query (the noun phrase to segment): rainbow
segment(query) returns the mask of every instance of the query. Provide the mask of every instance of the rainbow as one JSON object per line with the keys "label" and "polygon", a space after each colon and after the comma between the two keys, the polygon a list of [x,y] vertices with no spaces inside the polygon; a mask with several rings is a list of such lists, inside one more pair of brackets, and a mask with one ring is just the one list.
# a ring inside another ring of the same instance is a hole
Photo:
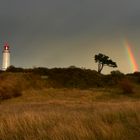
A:
{"label": "rainbow", "polygon": [[129,56],[130,65],[132,69],[133,73],[134,72],[138,71],[138,65],[135,59],[133,52],[131,48],[132,48],[130,43],[127,41],[125,41],[125,46],[127,50],[128,58]]}

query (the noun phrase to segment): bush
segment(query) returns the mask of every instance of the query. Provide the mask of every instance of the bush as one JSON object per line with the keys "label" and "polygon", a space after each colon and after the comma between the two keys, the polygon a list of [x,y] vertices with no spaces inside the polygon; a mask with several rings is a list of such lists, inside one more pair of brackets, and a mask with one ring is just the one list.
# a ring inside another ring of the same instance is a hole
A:
{"label": "bush", "polygon": [[124,94],[130,94],[134,92],[134,89],[133,84],[129,81],[131,80],[126,79],[124,79],[120,82],[120,86]]}
{"label": "bush", "polygon": [[0,99],[2,100],[11,98],[20,96],[22,95],[22,91],[20,85],[21,82],[23,82],[18,80],[18,76],[16,74],[8,73],[4,73],[0,75]]}
{"label": "bush", "polygon": [[21,96],[22,94],[20,88],[18,88],[18,86],[10,84],[6,84],[6,85],[2,83],[1,82],[0,89],[0,99],[2,100],[11,98]]}
{"label": "bush", "polygon": [[19,67],[20,68],[15,67],[12,65],[10,66],[5,70],[8,72],[14,72],[12,73],[16,72],[14,73],[19,72],[24,72],[24,69]]}

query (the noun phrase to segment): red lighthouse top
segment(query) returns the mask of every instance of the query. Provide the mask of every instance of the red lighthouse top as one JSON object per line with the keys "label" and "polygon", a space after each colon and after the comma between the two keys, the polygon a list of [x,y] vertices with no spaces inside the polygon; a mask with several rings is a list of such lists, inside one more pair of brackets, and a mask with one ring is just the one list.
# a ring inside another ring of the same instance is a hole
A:
{"label": "red lighthouse top", "polygon": [[4,49],[5,50],[9,50],[9,45],[6,43],[5,42]]}

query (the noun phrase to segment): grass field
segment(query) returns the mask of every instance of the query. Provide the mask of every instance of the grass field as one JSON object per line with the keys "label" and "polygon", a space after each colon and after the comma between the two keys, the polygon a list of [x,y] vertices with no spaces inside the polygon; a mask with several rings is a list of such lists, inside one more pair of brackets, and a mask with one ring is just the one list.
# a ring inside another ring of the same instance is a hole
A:
{"label": "grass field", "polygon": [[140,136],[140,98],[139,87],[137,87],[135,93],[132,95],[124,95],[117,89],[95,89],[88,90],[68,89],[55,89],[51,88],[41,89],[31,89],[23,91],[22,96],[2,101],[0,104],[0,140],[139,140]]}

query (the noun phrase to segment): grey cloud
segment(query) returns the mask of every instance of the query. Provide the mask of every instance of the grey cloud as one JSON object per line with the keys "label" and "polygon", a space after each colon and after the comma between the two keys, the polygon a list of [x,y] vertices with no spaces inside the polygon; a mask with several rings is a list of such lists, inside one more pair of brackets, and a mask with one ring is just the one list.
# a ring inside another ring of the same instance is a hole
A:
{"label": "grey cloud", "polygon": [[[138,0],[0,0],[0,40],[7,40],[13,45],[14,59],[15,63],[19,64],[17,52],[21,53],[20,57],[24,57],[28,53],[37,53],[39,50],[38,46],[34,44],[41,44],[42,41],[48,45],[40,45],[39,47],[42,49],[51,47],[48,43],[54,40],[70,40],[72,41],[76,38],[82,36],[87,36],[91,34],[95,39],[101,37],[107,36],[111,38],[115,34],[119,32],[126,34],[131,34],[133,36],[140,31],[140,13],[140,7],[139,9],[140,1]],[[59,49],[64,49],[64,45],[63,47]],[[64,50],[62,55],[64,57]],[[29,58],[30,54],[26,57]],[[51,48],[55,50],[55,47]],[[40,60],[41,62],[41,55]],[[80,46],[79,49],[80,52]]]}
{"label": "grey cloud", "polygon": [[[76,35],[86,31],[92,30],[98,32],[102,32],[103,28],[107,28],[108,31],[112,26],[116,28],[120,25],[120,26],[124,24],[124,20],[130,19],[129,14],[133,19],[133,13],[135,16],[135,12],[140,12],[138,4],[139,2],[135,4],[134,0],[133,1],[129,0],[119,0],[115,1],[109,0],[86,0],[88,1],[82,0],[27,0],[14,0],[10,1],[10,2],[6,0],[1,7],[0,13],[2,12],[1,16],[4,17],[5,14],[5,21],[1,17],[0,21],[5,22],[6,31],[10,28],[14,29],[18,33],[22,33],[26,36],[33,37],[33,34],[40,36],[60,36],[64,37],[68,36],[68,37]],[[15,19],[16,24],[11,24],[11,21],[14,21]],[[127,21],[126,26],[130,24]],[[17,22],[19,22],[20,26],[17,25]]]}

